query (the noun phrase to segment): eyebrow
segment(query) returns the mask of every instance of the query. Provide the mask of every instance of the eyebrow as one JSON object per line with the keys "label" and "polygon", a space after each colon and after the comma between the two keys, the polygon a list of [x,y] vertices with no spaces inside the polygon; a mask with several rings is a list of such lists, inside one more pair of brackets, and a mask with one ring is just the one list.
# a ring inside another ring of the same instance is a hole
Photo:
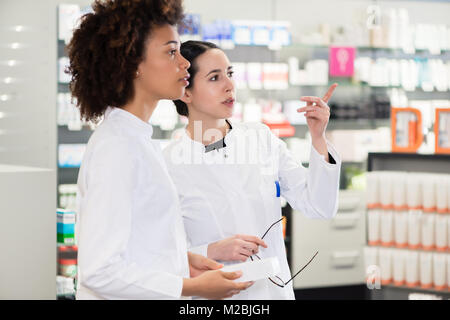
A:
{"label": "eyebrow", "polygon": [[[215,70],[211,70],[205,77],[207,77],[212,73],[216,73],[222,71],[219,69],[213,69]],[[230,66],[227,68],[227,71],[233,68],[234,67]]]}
{"label": "eyebrow", "polygon": [[171,44],[173,44],[178,45],[178,41],[172,40],[168,41],[168,42],[163,45],[165,46]]}

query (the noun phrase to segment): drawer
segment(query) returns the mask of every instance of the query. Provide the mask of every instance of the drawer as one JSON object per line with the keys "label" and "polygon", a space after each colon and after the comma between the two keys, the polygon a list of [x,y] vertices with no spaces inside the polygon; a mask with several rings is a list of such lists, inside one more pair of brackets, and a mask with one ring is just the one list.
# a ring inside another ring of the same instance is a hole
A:
{"label": "drawer", "polygon": [[323,249],[329,249],[341,246],[351,246],[357,244],[363,245],[366,243],[365,210],[349,213],[343,213],[339,212],[333,219],[327,220],[322,220],[307,218],[302,213],[295,211],[292,216],[292,230],[291,228],[292,243],[294,247],[302,246],[306,245]]}
{"label": "drawer", "polygon": [[[347,285],[365,284],[365,278],[363,252],[363,247],[357,248],[347,248],[323,250],[318,250],[319,252],[315,258],[294,280],[294,289]],[[293,259],[291,265],[291,271],[293,275],[299,270],[309,261],[316,251],[307,246],[293,252]]]}

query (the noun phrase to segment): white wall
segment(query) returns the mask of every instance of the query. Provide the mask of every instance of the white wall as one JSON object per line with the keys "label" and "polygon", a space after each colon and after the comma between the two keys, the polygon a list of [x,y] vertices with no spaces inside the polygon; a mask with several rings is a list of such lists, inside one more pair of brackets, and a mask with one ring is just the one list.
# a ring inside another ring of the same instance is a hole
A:
{"label": "white wall", "polygon": [[[56,56],[56,10],[46,1],[20,0],[1,0],[0,5],[0,95],[11,95],[13,99],[6,101],[0,101],[0,111],[4,115],[0,120],[0,163],[17,164],[56,169]],[[5,64],[10,60],[18,60],[20,64],[11,68]],[[5,84],[3,80],[8,77],[18,79],[16,83]],[[13,49],[7,46],[13,43],[20,43],[26,47]],[[13,29],[17,26],[24,26],[23,32],[17,32]]]}
{"label": "white wall", "polygon": [[56,299],[56,214],[55,210],[56,196],[55,192],[50,192],[55,186],[56,175],[55,170],[4,165],[0,164],[0,267],[0,299]]}

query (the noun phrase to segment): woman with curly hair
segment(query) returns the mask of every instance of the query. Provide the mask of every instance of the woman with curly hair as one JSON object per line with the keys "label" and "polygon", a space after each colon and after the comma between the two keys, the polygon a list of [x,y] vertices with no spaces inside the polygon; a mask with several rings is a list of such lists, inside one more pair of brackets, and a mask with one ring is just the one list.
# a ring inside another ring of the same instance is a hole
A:
{"label": "woman with curly hair", "polygon": [[168,174],[159,144],[152,139],[152,127],[149,120],[160,99],[178,99],[183,95],[189,76],[187,70],[191,64],[180,55],[180,44],[175,26],[183,17],[182,0],[96,0],[93,4],[93,12],[83,16],[68,47],[70,62],[69,71],[72,76],[70,87],[84,120],[96,122],[104,118],[89,140],[78,178],[78,209],[77,213],[78,261],[79,268],[77,290],[77,299],[175,299],[192,295],[215,299],[228,297],[250,286],[251,282],[234,282],[241,274],[221,272],[221,265],[202,256],[187,252],[187,247],[176,189]]}

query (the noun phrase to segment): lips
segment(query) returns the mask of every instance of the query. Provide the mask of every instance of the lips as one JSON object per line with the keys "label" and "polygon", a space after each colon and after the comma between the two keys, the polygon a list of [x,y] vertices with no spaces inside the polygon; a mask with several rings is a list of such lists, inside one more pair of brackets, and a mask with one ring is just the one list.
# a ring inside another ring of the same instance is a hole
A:
{"label": "lips", "polygon": [[233,107],[234,105],[235,100],[234,98],[230,98],[226,100],[221,103],[224,104],[229,107]]}
{"label": "lips", "polygon": [[190,77],[190,74],[186,74],[183,78],[179,79],[179,81],[183,82],[184,86],[188,86],[189,85],[189,81],[188,81]]}

